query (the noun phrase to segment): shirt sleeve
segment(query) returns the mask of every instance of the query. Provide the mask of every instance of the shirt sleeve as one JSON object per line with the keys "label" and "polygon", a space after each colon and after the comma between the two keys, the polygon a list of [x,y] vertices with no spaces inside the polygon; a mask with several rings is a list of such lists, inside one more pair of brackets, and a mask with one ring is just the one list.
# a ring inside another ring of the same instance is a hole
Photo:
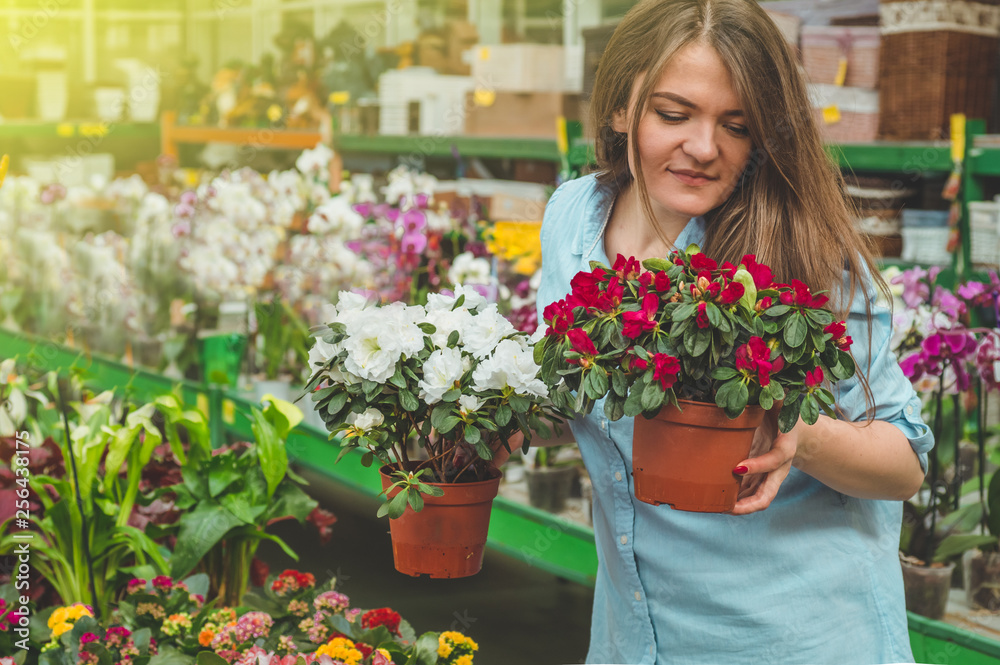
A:
{"label": "shirt sleeve", "polygon": [[542,254],[541,268],[542,272],[540,284],[536,296],[537,317],[540,323],[544,321],[543,312],[548,305],[565,296],[568,291],[563,289],[567,286],[560,283],[558,265],[561,253],[558,244],[554,242],[554,238],[560,234],[555,233],[555,228],[559,223],[561,216],[560,205],[556,202],[572,181],[570,181],[557,188],[548,201],[543,216],[543,222],[540,232],[540,242]]}
{"label": "shirt sleeve", "polygon": [[[891,310],[876,299],[874,286],[866,278],[863,288],[859,288],[852,302],[847,322],[848,333],[853,339],[852,349],[857,366],[855,377],[836,383],[834,391],[837,403],[847,420],[856,422],[866,420],[868,403],[860,376],[867,376],[873,403],[875,419],[891,423],[903,432],[919,459],[922,469],[926,472],[929,452],[934,446],[933,433],[923,420],[921,415],[922,403],[909,380],[903,373],[891,348]],[[869,333],[867,305],[871,307],[871,328]]]}

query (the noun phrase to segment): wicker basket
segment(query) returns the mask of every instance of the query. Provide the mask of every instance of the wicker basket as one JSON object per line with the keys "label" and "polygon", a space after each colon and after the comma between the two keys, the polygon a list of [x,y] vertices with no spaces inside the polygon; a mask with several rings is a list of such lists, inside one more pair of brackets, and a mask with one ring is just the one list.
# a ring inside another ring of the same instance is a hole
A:
{"label": "wicker basket", "polygon": [[830,84],[835,83],[841,58],[846,56],[847,64],[845,86],[872,89],[878,87],[880,34],[878,28],[861,27],[808,26],[801,29],[802,59],[808,79],[813,83]]}
{"label": "wicker basket", "polygon": [[[821,84],[811,83],[808,87],[813,113],[825,143],[860,143],[874,141],[877,136],[879,117],[879,103],[877,91],[864,88],[841,87],[830,84]],[[828,122],[824,117],[823,109],[836,105],[840,117],[834,122]]]}
{"label": "wicker basket", "polygon": [[959,0],[882,0],[880,5],[882,41],[880,63],[880,134],[883,138],[902,140],[932,140],[948,136],[950,116],[955,113],[964,113],[971,118],[990,118],[1000,45],[1000,0],[981,0],[974,2]]}

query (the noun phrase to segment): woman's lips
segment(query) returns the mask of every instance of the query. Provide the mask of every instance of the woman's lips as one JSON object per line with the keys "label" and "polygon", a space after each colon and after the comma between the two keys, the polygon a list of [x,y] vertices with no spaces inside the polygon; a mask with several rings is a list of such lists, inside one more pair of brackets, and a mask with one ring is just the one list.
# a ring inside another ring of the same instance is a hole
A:
{"label": "woman's lips", "polygon": [[717,178],[710,177],[705,174],[693,171],[681,170],[668,170],[672,175],[682,183],[689,186],[702,186],[714,182]]}

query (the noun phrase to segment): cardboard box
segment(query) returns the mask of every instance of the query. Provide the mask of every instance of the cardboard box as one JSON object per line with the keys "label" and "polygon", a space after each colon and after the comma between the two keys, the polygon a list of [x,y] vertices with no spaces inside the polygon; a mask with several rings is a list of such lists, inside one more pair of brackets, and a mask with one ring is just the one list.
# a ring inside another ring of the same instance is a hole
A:
{"label": "cardboard box", "polygon": [[446,27],[447,34],[446,39],[446,53],[448,60],[447,66],[443,73],[461,76],[469,76],[472,72],[469,64],[463,57],[464,53],[475,46],[479,40],[478,30],[474,24],[463,20],[453,20],[448,23]]}
{"label": "cardboard box", "polygon": [[569,92],[567,86],[564,48],[559,45],[533,44],[502,44],[498,45],[479,45],[472,49],[472,75],[478,87],[498,92]]}
{"label": "cardboard box", "polygon": [[416,64],[420,66],[432,68],[439,72],[445,72],[449,66],[449,61],[446,50],[446,41],[442,36],[431,34],[423,34],[417,39],[416,48]]}
{"label": "cardboard box", "polygon": [[557,134],[557,117],[562,116],[569,120],[579,120],[579,95],[573,94],[536,92],[532,93],[497,92],[491,104],[487,106],[482,105],[482,95],[469,94],[466,105],[465,134],[472,136],[542,138],[556,139]]}
{"label": "cardboard box", "polygon": [[546,197],[526,197],[504,192],[496,192],[490,197],[489,216],[492,221],[541,221],[547,201]]}

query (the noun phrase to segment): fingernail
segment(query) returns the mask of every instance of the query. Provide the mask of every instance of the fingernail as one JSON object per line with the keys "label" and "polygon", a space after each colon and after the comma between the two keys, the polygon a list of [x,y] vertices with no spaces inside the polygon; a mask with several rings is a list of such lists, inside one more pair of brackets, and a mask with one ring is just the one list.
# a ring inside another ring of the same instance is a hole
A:
{"label": "fingernail", "polygon": [[749,468],[744,465],[739,465],[734,468],[732,472],[737,475],[743,475],[749,472]]}

